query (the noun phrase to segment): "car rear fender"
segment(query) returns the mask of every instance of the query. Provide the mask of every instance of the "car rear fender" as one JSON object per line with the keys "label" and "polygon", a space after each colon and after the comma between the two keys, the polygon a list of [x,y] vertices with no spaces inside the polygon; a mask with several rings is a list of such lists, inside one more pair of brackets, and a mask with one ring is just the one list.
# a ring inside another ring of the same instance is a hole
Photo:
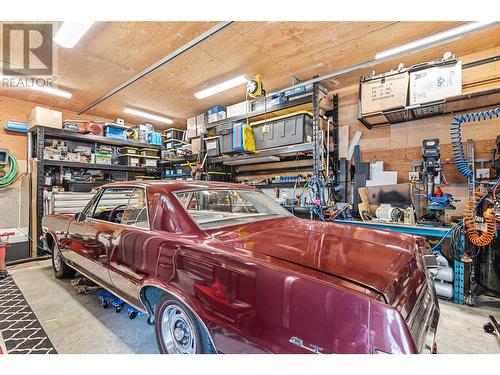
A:
{"label": "car rear fender", "polygon": [[165,285],[153,280],[145,281],[139,291],[139,295],[141,302],[144,306],[150,317],[148,321],[149,324],[154,324],[155,313],[154,309],[157,302],[162,295],[168,295],[176,299],[189,309],[198,320],[202,329],[204,330],[209,339],[215,351],[216,348],[212,337],[212,333],[202,319],[203,314],[202,312],[202,308],[196,300],[177,289],[169,285]]}

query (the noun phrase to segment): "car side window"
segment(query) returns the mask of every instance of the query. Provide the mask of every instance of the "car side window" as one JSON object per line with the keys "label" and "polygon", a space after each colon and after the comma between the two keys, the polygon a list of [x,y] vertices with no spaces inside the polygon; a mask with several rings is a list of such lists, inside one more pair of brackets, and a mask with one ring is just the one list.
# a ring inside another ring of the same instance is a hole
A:
{"label": "car side window", "polygon": [[133,187],[114,187],[110,188],[106,188],[100,197],[93,212],[89,212],[89,216],[95,219],[117,223],[121,223],[123,216],[125,210],[133,193],[134,189]]}
{"label": "car side window", "polygon": [[147,209],[146,192],[144,188],[136,187],[130,197],[128,204],[123,213],[122,221],[121,223],[123,224],[149,229],[148,213]]}

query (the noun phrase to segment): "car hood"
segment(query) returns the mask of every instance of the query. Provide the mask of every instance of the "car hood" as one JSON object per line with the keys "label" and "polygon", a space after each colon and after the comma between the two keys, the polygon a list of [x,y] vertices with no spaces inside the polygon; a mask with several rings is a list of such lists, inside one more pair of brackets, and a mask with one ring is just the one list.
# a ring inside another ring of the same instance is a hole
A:
{"label": "car hood", "polygon": [[247,224],[213,230],[208,233],[228,245],[241,249],[249,250],[348,280],[373,290],[383,295],[387,303],[393,304],[408,283],[412,275],[417,269],[417,262],[415,254],[417,247],[415,238],[409,235],[345,224],[303,220],[294,217],[259,221]]}

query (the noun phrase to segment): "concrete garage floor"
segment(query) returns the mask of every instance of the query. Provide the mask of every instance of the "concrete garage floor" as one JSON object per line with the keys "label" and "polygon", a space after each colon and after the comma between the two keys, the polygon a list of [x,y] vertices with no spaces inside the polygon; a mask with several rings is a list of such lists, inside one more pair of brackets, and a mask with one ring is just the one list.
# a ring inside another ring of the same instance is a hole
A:
{"label": "concrete garage floor", "polygon": [[[9,271],[48,335],[58,353],[158,353],[153,327],[147,325],[145,316],[130,320],[124,312],[118,314],[111,308],[103,309],[95,293],[78,296],[68,280],[58,280],[54,278],[50,260],[12,267]],[[488,315],[492,314],[500,321],[500,299],[485,296],[481,296],[477,307],[463,306],[440,300],[441,312],[437,341],[440,353],[500,353],[500,341],[493,335],[485,333],[482,327],[488,320]]]}

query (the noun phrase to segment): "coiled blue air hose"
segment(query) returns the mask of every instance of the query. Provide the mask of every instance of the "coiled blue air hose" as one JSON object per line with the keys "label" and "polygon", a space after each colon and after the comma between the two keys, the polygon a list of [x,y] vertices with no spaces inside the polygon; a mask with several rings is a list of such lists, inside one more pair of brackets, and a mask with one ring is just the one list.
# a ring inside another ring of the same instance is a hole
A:
{"label": "coiled blue air hose", "polygon": [[500,117],[500,107],[486,111],[480,112],[476,112],[454,116],[454,120],[452,121],[450,130],[452,150],[456,165],[460,173],[467,178],[473,178],[473,170],[469,167],[464,153],[461,132],[461,125],[465,122],[479,122],[482,120],[489,120]]}

